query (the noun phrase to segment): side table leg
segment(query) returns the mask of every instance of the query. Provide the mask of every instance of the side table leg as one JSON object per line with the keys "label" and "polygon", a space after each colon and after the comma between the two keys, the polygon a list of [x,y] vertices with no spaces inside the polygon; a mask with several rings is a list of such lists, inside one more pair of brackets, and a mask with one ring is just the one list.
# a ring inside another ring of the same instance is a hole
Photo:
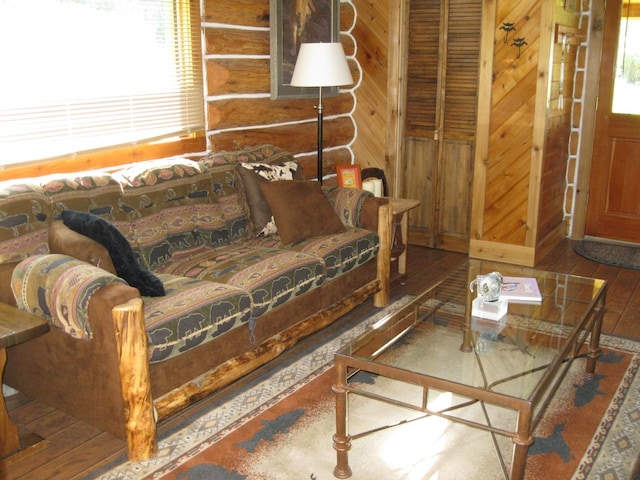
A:
{"label": "side table leg", "polygon": [[348,400],[347,397],[348,393],[346,389],[346,367],[342,362],[336,361],[337,383],[332,387],[336,397],[336,433],[333,437],[333,446],[337,454],[337,463],[334,472],[334,476],[338,478],[351,478],[352,472],[348,464],[348,452],[351,447],[351,438],[347,431]]}
{"label": "side table leg", "polygon": [[[17,426],[11,421],[6,408],[6,404],[4,399],[4,395],[0,392],[0,458],[6,457],[15,453],[20,449],[20,441]],[[0,379],[2,379],[7,358],[6,349],[0,347]]]}
{"label": "side table leg", "polygon": [[401,238],[403,247],[402,253],[398,256],[398,272],[403,275],[406,274],[407,261],[408,237],[408,215],[405,211],[399,215],[401,216],[400,225]]}

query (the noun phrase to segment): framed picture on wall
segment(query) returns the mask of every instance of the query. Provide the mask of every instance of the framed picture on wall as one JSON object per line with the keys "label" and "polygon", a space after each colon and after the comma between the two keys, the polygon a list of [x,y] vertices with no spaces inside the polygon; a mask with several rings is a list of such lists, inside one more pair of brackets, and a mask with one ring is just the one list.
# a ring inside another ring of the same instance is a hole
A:
{"label": "framed picture on wall", "polygon": [[[301,43],[338,42],[340,39],[339,20],[340,0],[270,0],[270,61],[271,99],[292,98],[314,98],[318,96],[318,89],[311,87],[292,87],[290,83]],[[326,87],[323,91],[323,95],[337,95],[339,87]]]}
{"label": "framed picture on wall", "polygon": [[336,165],[337,177],[339,187],[362,188],[361,169],[359,165]]}

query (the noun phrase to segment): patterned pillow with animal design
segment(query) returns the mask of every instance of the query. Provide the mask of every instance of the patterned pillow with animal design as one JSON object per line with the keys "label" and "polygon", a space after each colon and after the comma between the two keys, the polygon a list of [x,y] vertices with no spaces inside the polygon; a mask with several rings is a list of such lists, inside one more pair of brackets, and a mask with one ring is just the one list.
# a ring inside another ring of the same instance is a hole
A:
{"label": "patterned pillow with animal design", "polygon": [[276,181],[281,180],[304,179],[296,161],[288,161],[280,165],[273,165],[266,163],[237,162],[236,167],[236,180],[238,190],[248,212],[253,234],[257,237],[262,237],[277,234],[277,227],[270,208],[259,187],[260,182]]}

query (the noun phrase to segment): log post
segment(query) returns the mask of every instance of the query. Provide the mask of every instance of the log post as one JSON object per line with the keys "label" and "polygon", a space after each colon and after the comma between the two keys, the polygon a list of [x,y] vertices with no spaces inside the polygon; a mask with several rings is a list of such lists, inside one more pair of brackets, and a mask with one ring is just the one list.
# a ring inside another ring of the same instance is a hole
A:
{"label": "log post", "polygon": [[116,341],[125,412],[126,430],[129,461],[141,461],[151,458],[157,451],[156,437],[156,427],[153,410],[148,359],[147,335],[144,320],[143,303],[141,298],[135,298],[121,305],[114,307],[112,312],[116,337]]}
{"label": "log post", "polygon": [[392,231],[392,217],[393,219],[392,206],[389,204],[379,206],[378,215],[378,233],[380,241],[379,250],[377,256],[377,276],[380,286],[380,291],[374,295],[374,305],[377,307],[384,307],[388,305],[390,301],[390,274]]}

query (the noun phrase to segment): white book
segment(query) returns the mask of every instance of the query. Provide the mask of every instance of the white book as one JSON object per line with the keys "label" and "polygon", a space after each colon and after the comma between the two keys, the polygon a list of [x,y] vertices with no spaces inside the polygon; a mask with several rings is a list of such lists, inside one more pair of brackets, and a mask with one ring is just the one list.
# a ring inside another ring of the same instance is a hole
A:
{"label": "white book", "polygon": [[542,302],[542,296],[536,279],[532,277],[512,277],[504,276],[502,290],[500,297],[506,299],[511,303],[527,303],[538,304]]}

